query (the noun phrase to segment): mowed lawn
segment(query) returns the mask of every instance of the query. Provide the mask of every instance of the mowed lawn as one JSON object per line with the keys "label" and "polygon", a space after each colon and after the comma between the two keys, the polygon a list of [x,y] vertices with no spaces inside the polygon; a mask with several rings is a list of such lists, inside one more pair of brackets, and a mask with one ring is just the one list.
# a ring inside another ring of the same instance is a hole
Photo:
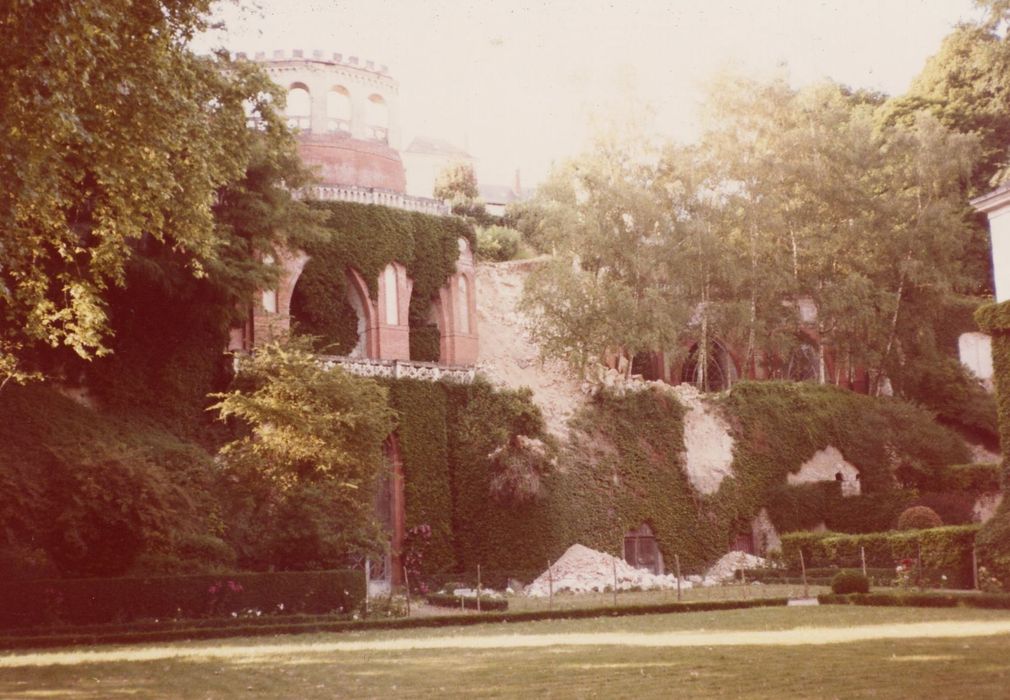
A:
{"label": "mowed lawn", "polygon": [[324,698],[507,697],[532,698],[624,697],[871,698],[1010,697],[1010,612],[960,609],[945,610],[826,606],[764,609],[513,624],[491,624],[460,628],[372,632],[33,651],[0,654],[0,698]]}

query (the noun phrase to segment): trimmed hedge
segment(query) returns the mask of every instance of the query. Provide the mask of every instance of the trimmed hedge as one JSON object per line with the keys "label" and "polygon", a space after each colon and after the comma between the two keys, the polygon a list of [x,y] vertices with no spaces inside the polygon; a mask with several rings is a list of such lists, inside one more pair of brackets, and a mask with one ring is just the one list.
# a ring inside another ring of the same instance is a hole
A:
{"label": "trimmed hedge", "polygon": [[310,613],[348,612],[357,608],[364,599],[364,578],[361,572],[349,570],[308,572],[248,573],[214,576],[206,575],[150,578],[70,579],[0,582],[0,628],[27,627],[37,625],[67,623],[76,625],[152,619],[179,619],[223,616],[251,609],[267,612]]}
{"label": "trimmed hedge", "polygon": [[495,612],[478,615],[453,615],[426,617],[327,622],[315,622],[271,625],[267,624],[155,631],[81,634],[55,634],[31,636],[0,637],[0,648],[11,649],[81,645],[133,643],[246,636],[270,636],[281,634],[333,633],[388,629],[394,630],[476,625],[494,623],[514,623],[553,620],[580,619],[651,614],[667,614],[787,606],[788,598],[757,598],[749,600],[729,601],[705,601],[546,611],[514,612]]}
{"label": "trimmed hedge", "polygon": [[932,607],[941,608],[964,607],[991,609],[1010,609],[1010,594],[992,594],[920,593],[875,592],[867,594],[822,594],[817,597],[821,604],[912,607]]}
{"label": "trimmed hedge", "polygon": [[870,583],[868,577],[858,571],[852,570],[844,570],[837,573],[831,582],[832,592],[839,594],[860,593],[864,594],[869,592]]}
{"label": "trimmed hedge", "polygon": [[963,525],[911,531],[874,533],[861,535],[846,535],[835,533],[790,533],[782,536],[782,548],[785,559],[792,566],[799,562],[799,552],[802,550],[806,565],[814,567],[838,566],[855,568],[861,565],[860,547],[865,548],[867,566],[892,567],[904,559],[916,560],[920,555],[924,572],[931,577],[947,576],[947,585],[966,588],[972,586],[972,550],[979,525]]}
{"label": "trimmed hedge", "polygon": [[[459,608],[478,610],[477,601],[476,597],[462,596],[458,596],[450,594],[429,594],[426,598],[428,603],[435,606],[460,609]],[[481,597],[480,606],[480,611],[503,611],[508,609],[508,602],[506,599]]]}

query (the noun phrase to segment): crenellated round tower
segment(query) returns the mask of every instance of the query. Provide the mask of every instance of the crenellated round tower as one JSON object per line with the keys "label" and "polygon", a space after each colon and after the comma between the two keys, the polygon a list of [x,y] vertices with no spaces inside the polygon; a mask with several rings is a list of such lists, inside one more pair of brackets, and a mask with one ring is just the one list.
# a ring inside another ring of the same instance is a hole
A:
{"label": "crenellated round tower", "polygon": [[400,157],[399,88],[397,81],[389,75],[387,66],[369,60],[362,62],[358,57],[320,51],[289,51],[259,52],[251,56],[241,53],[235,57],[254,61],[263,66],[272,79],[287,90],[286,113],[289,125],[298,130],[299,150],[304,163],[317,169],[322,185],[358,187],[402,194],[406,191],[405,171]]}

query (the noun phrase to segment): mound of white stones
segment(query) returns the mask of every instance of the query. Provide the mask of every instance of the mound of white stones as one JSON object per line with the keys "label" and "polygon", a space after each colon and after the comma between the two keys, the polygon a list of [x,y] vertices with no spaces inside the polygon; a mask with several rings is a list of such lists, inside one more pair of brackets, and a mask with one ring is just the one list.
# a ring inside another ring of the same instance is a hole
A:
{"label": "mound of white stones", "polygon": [[[536,597],[547,597],[553,587],[553,593],[566,592],[578,593],[587,592],[600,592],[613,589],[616,575],[616,590],[640,589],[644,590],[676,588],[677,584],[675,575],[657,575],[645,570],[632,567],[622,559],[575,543],[546,571],[524,589],[526,595]],[[681,588],[689,588],[692,584],[682,579]]]}
{"label": "mound of white stones", "polygon": [[[622,559],[575,543],[546,571],[524,589],[526,596],[547,597],[551,593],[568,592],[572,593],[601,592],[613,589],[616,574],[616,590],[640,589],[644,590],[673,589],[678,585],[674,574],[657,575],[646,570],[634,568]],[[766,559],[735,550],[726,554],[715,563],[704,576],[691,576],[681,580],[681,589],[687,589],[693,585],[712,586],[734,580],[735,570],[767,567]]]}

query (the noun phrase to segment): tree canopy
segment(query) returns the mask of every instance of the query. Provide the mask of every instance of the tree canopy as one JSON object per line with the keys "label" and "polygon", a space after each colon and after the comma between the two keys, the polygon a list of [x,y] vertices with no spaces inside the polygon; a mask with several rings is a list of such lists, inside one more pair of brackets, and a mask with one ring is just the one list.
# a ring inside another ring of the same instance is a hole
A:
{"label": "tree canopy", "polygon": [[[140,251],[163,247],[195,277],[213,274],[223,283],[263,281],[256,254],[271,249],[277,217],[263,216],[265,210],[283,211],[290,196],[283,186],[300,184],[293,143],[275,109],[281,98],[266,76],[252,65],[231,62],[226,55],[198,56],[188,49],[188,40],[206,25],[211,0],[58,0],[46,3],[15,0],[0,20],[0,76],[6,88],[0,98],[0,131],[4,145],[0,174],[5,184],[0,203],[0,379],[24,377],[35,367],[25,360],[34,346],[65,347],[87,359],[108,352],[108,290],[125,282],[128,262]],[[259,216],[262,223],[237,230]]]}
{"label": "tree canopy", "polygon": [[[547,354],[581,364],[621,350],[629,359],[644,350],[679,358],[694,342],[700,385],[707,386],[705,358],[716,336],[742,349],[740,364],[744,371],[759,359],[773,375],[784,371],[789,356],[812,336],[819,347],[830,346],[838,359],[836,367],[866,366],[876,378],[901,374],[903,319],[943,302],[953,290],[968,287],[963,234],[972,219],[963,194],[977,154],[977,138],[946,129],[934,115],[919,111],[909,123],[881,120],[882,98],[828,83],[795,90],[782,81],[765,82],[725,75],[711,87],[706,113],[707,129],[698,147],[652,147],[613,134],[598,140],[590,152],[557,169],[534,203],[540,234],[556,251],[554,259],[530,277],[525,300],[534,317],[533,332]],[[816,317],[802,321],[798,310],[803,303],[816,307]],[[816,375],[826,382],[823,354]]]}

